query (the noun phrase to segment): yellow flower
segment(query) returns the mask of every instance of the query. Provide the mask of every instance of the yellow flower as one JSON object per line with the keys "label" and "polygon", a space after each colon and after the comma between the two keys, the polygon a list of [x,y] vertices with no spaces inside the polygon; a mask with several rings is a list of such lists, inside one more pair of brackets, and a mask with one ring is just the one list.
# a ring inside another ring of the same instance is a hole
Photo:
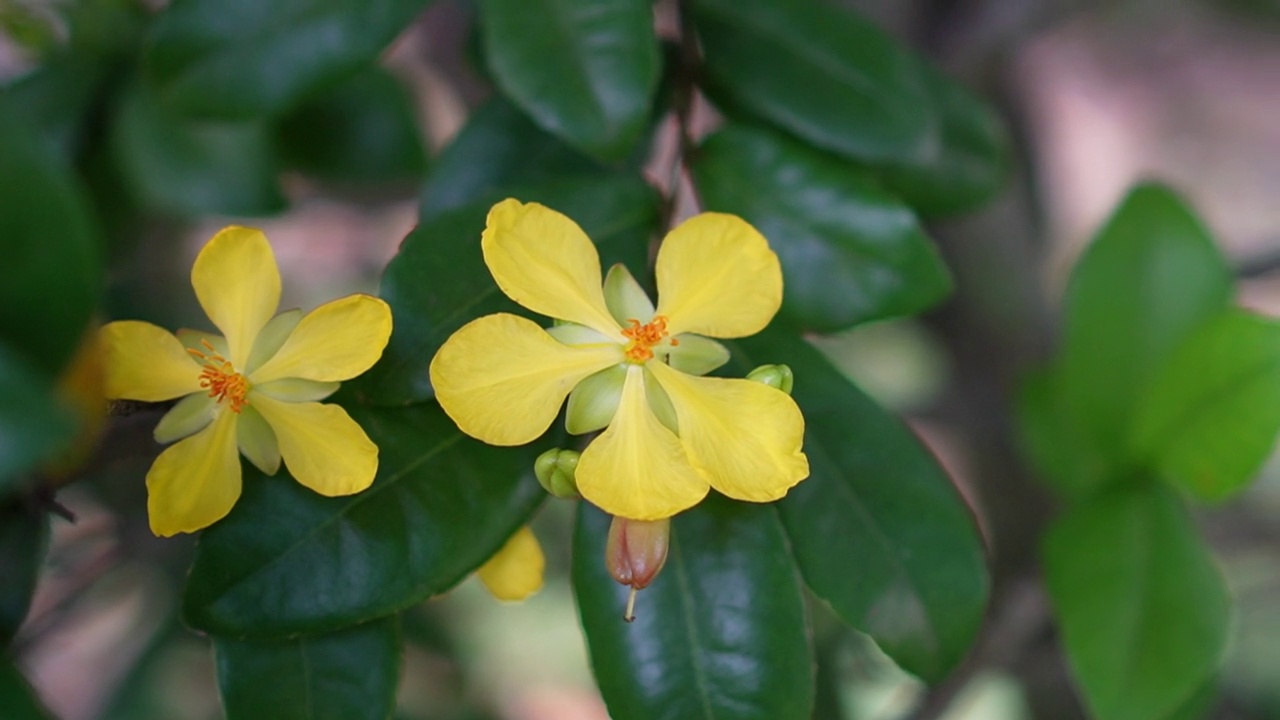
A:
{"label": "yellow flower", "polygon": [[522,601],[539,591],[543,585],[545,558],[539,542],[530,528],[525,525],[511,537],[498,552],[489,559],[477,572],[477,576],[493,596],[500,600],[511,602]]}
{"label": "yellow flower", "polygon": [[581,495],[613,516],[656,521],[697,504],[712,487],[731,498],[759,502],[775,501],[808,475],[808,461],[801,450],[804,422],[798,407],[784,391],[742,379],[700,377],[728,360],[728,350],[710,338],[746,337],[763,329],[777,312],[782,298],[781,266],[762,235],[737,216],[705,212],[669,232],[655,260],[660,303],[655,307],[624,267],[612,267],[602,287],[600,261],[592,242],[572,220],[543,206],[508,199],[491,208],[481,242],[486,263],[502,291],[524,307],[564,322],[548,330],[513,314],[495,314],[472,321],[450,337],[431,362],[430,375],[440,405],[465,433],[493,445],[520,445],[534,440],[548,428],[568,397],[568,430],[578,434],[608,428],[584,450],[575,473]]}
{"label": "yellow flower", "polygon": [[355,377],[376,363],[388,341],[392,323],[389,307],[381,299],[357,294],[324,304],[306,315],[296,309],[272,317],[278,307],[281,285],[275,259],[264,233],[255,229],[228,226],[213,237],[199,253],[192,270],[192,284],[202,308],[222,335],[180,330],[176,336],[152,324],[136,321],[115,321],[101,329],[106,363],[106,393],[109,398],[154,402],[183,397],[158,423],[154,435],[161,444],[181,440],[158,456],[147,476],[149,522],[154,533],[165,536],[202,529],[227,515],[241,493],[240,452],[268,476],[277,472],[282,458],[297,481],[323,495],[338,496],[362,491],[372,483],[377,467],[378,448],[340,406],[318,403],[336,390],[340,381]]}

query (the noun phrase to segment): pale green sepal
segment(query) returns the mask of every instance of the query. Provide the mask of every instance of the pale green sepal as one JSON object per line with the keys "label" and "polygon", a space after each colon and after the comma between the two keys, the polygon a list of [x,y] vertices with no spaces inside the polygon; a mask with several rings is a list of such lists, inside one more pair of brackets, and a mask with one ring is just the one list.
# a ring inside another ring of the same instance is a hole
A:
{"label": "pale green sepal", "polygon": [[575,473],[581,455],[577,451],[555,448],[542,453],[535,461],[535,476],[546,491],[557,498],[566,499],[574,499],[580,496],[577,488]]}
{"label": "pale green sepal", "polygon": [[217,400],[203,392],[188,395],[179,401],[161,419],[154,430],[154,436],[157,442],[167,444],[191,435],[203,429],[215,419],[218,406]]}
{"label": "pale green sepal", "polygon": [[254,342],[243,374],[249,375],[255,370],[276,354],[303,317],[301,309],[292,309],[275,316],[262,328]]}
{"label": "pale green sepal", "polygon": [[603,289],[607,307],[611,314],[624,328],[630,326],[632,319],[644,325],[654,317],[655,307],[643,289],[623,264],[615,264],[609,270],[604,281]]}
{"label": "pale green sepal", "polygon": [[724,365],[730,358],[730,352],[724,345],[712,339],[693,334],[683,334],[674,338],[671,346],[663,349],[667,355],[669,366],[687,374],[699,376],[704,375]]}
{"label": "pale green sepal", "polygon": [[274,475],[279,469],[281,462],[281,455],[276,435],[270,425],[260,413],[249,404],[242,408],[237,424],[237,444],[241,453],[254,465],[265,474]]}
{"label": "pale green sepal", "polygon": [[253,392],[261,393],[275,399],[290,402],[313,402],[322,400],[328,397],[340,387],[340,383],[315,381],[298,378],[285,378],[253,386]]}
{"label": "pale green sepal", "polygon": [[654,375],[645,367],[644,377],[647,400],[650,408],[660,422],[674,433],[679,435],[679,426],[677,414],[666,391]]}
{"label": "pale green sepal", "polygon": [[612,343],[620,344],[623,339],[620,334],[618,338],[610,338],[591,328],[573,323],[561,323],[547,329],[548,334],[564,345],[577,346]]}
{"label": "pale green sepal", "polygon": [[566,429],[570,434],[583,434],[605,428],[612,420],[617,410],[626,376],[626,365],[616,365],[584,378],[572,391],[568,398],[565,423]]}
{"label": "pale green sepal", "polygon": [[[213,352],[225,358],[229,358],[229,349],[225,338],[215,333],[185,328],[177,329],[175,334],[184,347],[209,355],[210,350],[202,343],[206,342],[213,348]],[[192,355],[193,362],[204,366],[205,361]]]}
{"label": "pale green sepal", "polygon": [[773,365],[763,365],[753,370],[746,376],[747,380],[759,382],[782,391],[790,395],[793,387],[794,379],[792,370],[786,364],[777,364]]}

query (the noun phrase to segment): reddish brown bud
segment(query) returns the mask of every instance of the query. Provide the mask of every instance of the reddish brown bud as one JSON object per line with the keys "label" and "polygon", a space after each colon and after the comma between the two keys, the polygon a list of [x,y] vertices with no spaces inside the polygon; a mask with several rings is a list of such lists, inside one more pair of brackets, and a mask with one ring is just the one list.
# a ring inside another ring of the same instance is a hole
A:
{"label": "reddish brown bud", "polygon": [[634,619],[633,611],[636,591],[647,587],[659,573],[667,559],[670,530],[670,520],[638,521],[615,516],[610,527],[606,549],[606,565],[612,577],[621,584],[631,587],[632,591],[624,618],[628,622]]}

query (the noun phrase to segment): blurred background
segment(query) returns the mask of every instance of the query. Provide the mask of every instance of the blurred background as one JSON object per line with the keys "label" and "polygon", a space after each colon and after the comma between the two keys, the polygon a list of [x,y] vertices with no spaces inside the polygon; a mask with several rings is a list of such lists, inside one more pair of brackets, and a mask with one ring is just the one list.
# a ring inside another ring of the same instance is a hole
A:
{"label": "blurred background", "polygon": [[[841,701],[819,709],[819,719],[872,720],[907,717],[988,720],[1082,717],[1038,577],[1037,542],[1056,505],[1020,458],[1011,408],[1020,379],[1053,351],[1058,302],[1073,259],[1133,182],[1152,177],[1174,186],[1194,205],[1239,271],[1242,304],[1280,315],[1280,4],[1277,0],[845,0],[997,107],[1015,138],[1013,179],[997,199],[978,212],[929,227],[957,279],[954,297],[921,319],[875,323],[813,342],[878,400],[905,416],[947,467],[974,509],[990,549],[995,587],[988,623],[968,662],[949,680],[930,690],[899,671],[865,639],[814,610],[818,651],[831,661],[819,678],[820,696]],[[186,277],[197,249],[219,228],[233,221],[257,225],[271,238],[284,279],[283,307],[309,307],[344,293],[376,290],[381,269],[416,222],[420,188],[434,156],[492,90],[475,64],[474,8],[463,0],[438,0],[383,55],[384,74],[365,77],[274,127],[214,126],[171,131],[137,90],[132,63],[158,0],[0,0],[0,81],[12,101],[46,118],[50,107],[88,108],[86,125],[54,129],[61,150],[81,172],[108,227],[108,313],[180,328],[203,320]],[[212,658],[207,641],[180,626],[176,609],[193,539],[156,540],[147,529],[143,475],[159,448],[149,438],[158,412],[114,418],[88,482],[73,483],[57,495],[77,522],[55,521],[50,552],[30,614],[12,649],[51,713],[64,720],[220,717]],[[547,503],[534,525],[549,558],[546,588],[522,605],[501,605],[473,580],[405,615],[406,650],[399,701],[401,717],[428,720],[596,720],[608,717],[592,681],[568,579],[570,506]],[[1280,718],[1280,462],[1242,497],[1198,516],[1236,595],[1238,615],[1213,718]],[[267,166],[255,147],[273,133],[283,146],[282,163]],[[67,68],[72,34],[93,46],[92,60]],[[350,114],[360,102],[379,112]]]}

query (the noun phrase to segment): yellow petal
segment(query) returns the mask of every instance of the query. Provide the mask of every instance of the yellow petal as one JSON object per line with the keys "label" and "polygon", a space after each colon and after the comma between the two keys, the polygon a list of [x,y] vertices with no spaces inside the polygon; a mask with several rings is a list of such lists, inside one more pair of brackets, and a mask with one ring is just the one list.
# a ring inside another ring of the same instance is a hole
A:
{"label": "yellow petal", "polygon": [[264,363],[276,354],[302,319],[304,313],[299,309],[292,309],[275,316],[264,326],[255,339],[243,372],[247,375],[252,373]]}
{"label": "yellow petal", "polygon": [[340,406],[313,402],[297,403],[284,402],[258,394],[251,394],[250,403],[265,419],[275,433],[281,455],[290,473],[303,485],[323,495],[330,496],[349,495],[366,489],[373,481],[378,465],[378,449],[359,425]]}
{"label": "yellow petal", "polygon": [[[209,355],[211,345],[213,352],[225,358],[229,357],[229,351],[225,338],[215,333],[185,328],[179,328],[175,334],[184,347]],[[202,366],[204,362],[192,355],[191,360]]]}
{"label": "yellow petal", "polygon": [[528,526],[524,526],[513,535],[500,550],[485,563],[477,572],[479,578],[492,595],[502,601],[521,601],[534,594],[543,586],[545,559],[542,549],[536,537]]}
{"label": "yellow petal", "polygon": [[201,391],[199,383],[200,370],[176,336],[157,326],[139,321],[117,321],[105,325],[100,331],[103,351],[105,355],[105,393],[108,398],[151,402],[162,401]]}
{"label": "yellow petal", "polygon": [[648,406],[642,367],[632,366],[629,370],[617,412],[609,428],[590,444],[582,454],[576,470],[578,488],[583,497],[610,514],[637,520],[655,520],[671,516],[698,503],[709,491],[708,481],[694,469],[679,438],[659,421]]}
{"label": "yellow petal", "polygon": [[622,346],[609,344],[575,347],[562,344],[533,322],[515,315],[500,313],[479,318],[462,327],[445,342],[431,362],[430,375],[437,401],[462,431],[485,442],[496,445],[520,445],[536,439],[549,427],[572,388],[586,376],[622,361]]}
{"label": "yellow petal", "polygon": [[486,264],[502,291],[519,304],[543,315],[588,326],[611,337],[617,337],[621,328],[610,315],[603,295],[600,261],[595,247],[579,226],[566,216],[537,203],[524,204],[511,198],[497,204],[490,210],[482,239],[482,247]]}
{"label": "yellow petal", "polygon": [[281,283],[274,256],[265,236],[259,229],[230,226],[217,233],[199,253],[192,268],[191,281],[202,308],[227,340],[229,352],[228,358],[237,369],[245,368],[254,339],[275,312],[280,299]]}
{"label": "yellow petal", "polygon": [[732,498],[755,502],[766,502],[778,499],[809,474],[808,460],[802,451],[804,420],[798,407],[788,394],[760,383],[739,379],[699,377],[684,374],[659,363],[649,363],[648,367],[668,394],[677,415],[682,441],[693,464],[705,475],[716,490]]}
{"label": "yellow petal", "polygon": [[154,534],[165,537],[184,532],[193,532],[208,526],[224,517],[232,508],[241,493],[241,469],[236,447],[236,414],[222,411],[214,422],[201,431],[166,449],[156,460],[146,477],[150,526]]}
{"label": "yellow petal", "polygon": [[336,382],[323,382],[293,378],[286,378],[265,383],[260,383],[253,386],[254,392],[268,395],[275,399],[290,402],[312,402],[326,399],[340,388],[340,384]]}
{"label": "yellow petal", "polygon": [[382,300],[368,295],[356,294],[326,303],[304,316],[274,355],[248,376],[255,385],[289,377],[326,382],[347,380],[364,372],[380,358],[391,334],[392,318],[389,306]]}
{"label": "yellow petal", "polygon": [[757,333],[769,323],[780,307],[783,285],[780,263],[763,236],[752,226],[737,216],[717,213],[703,213],[687,220],[669,233],[660,247],[656,261],[656,274],[659,302],[656,314],[668,318],[667,330],[672,336],[688,332],[719,338],[743,337]]}

